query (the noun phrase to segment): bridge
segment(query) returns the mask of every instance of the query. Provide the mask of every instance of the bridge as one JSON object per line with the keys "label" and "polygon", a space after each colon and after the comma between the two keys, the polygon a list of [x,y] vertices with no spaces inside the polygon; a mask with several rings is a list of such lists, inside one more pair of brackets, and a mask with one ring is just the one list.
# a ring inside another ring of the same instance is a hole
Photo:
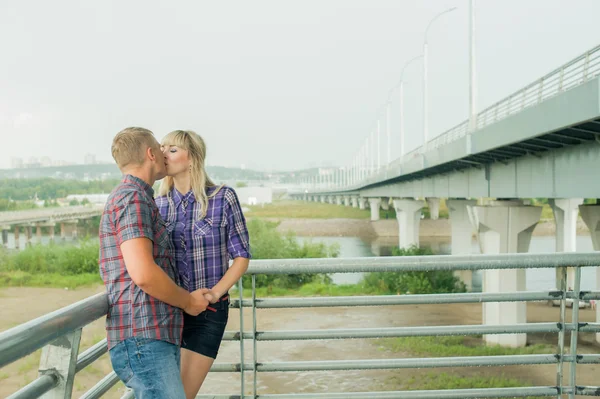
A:
{"label": "bridge", "polygon": [[[583,204],[583,198],[600,198],[596,169],[600,158],[600,46],[597,46],[482,111],[474,117],[432,139],[421,146],[387,165],[375,165],[375,149],[366,152],[351,165],[341,168],[335,179],[324,182],[316,182],[291,196],[297,199],[326,202],[371,209],[371,220],[378,220],[380,207],[394,206],[399,226],[399,247],[419,245],[419,226],[422,208],[428,204],[432,217],[437,218],[440,198],[446,198],[452,227],[452,254],[470,254],[472,233],[476,231],[482,254],[527,252],[532,232],[541,216],[541,208],[529,205],[527,200],[531,198],[548,197],[557,223],[557,252],[575,251],[576,222],[579,213],[590,230],[594,250],[600,250],[600,204]],[[525,290],[525,271],[484,272],[483,287],[484,292]],[[525,321],[525,305],[487,304],[484,324]],[[493,337],[490,342],[520,346],[525,345],[525,334],[518,337]],[[471,273],[458,274],[470,286]],[[573,287],[573,270],[569,274],[568,286]]]}
{"label": "bridge", "polygon": [[[36,227],[36,235],[39,241],[42,234],[42,229],[46,228],[50,236],[51,241],[54,240],[54,227],[58,222],[60,225],[60,235],[62,239],[66,239],[66,224],[76,224],[78,220],[91,218],[102,214],[102,207],[84,206],[67,206],[69,207],[47,208],[19,211],[0,212],[0,228],[2,231],[2,244],[6,248],[8,244],[8,232],[12,226],[14,230],[16,248],[19,248],[19,240],[20,228],[23,227],[26,234],[26,242],[28,246],[32,240],[32,229]],[[73,234],[76,234],[76,230],[73,230]]]}

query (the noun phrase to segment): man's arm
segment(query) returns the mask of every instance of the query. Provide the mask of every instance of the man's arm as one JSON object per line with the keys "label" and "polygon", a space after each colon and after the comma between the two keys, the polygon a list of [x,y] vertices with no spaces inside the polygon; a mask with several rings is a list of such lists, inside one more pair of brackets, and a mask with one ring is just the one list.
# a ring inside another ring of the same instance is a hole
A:
{"label": "man's arm", "polygon": [[127,270],[134,283],[149,295],[159,300],[168,304],[182,309],[187,313],[194,316],[205,310],[209,302],[203,297],[204,290],[198,290],[191,293],[176,285],[172,279],[155,263],[153,256],[153,244],[151,240],[143,237],[126,240],[120,246],[120,247]]}

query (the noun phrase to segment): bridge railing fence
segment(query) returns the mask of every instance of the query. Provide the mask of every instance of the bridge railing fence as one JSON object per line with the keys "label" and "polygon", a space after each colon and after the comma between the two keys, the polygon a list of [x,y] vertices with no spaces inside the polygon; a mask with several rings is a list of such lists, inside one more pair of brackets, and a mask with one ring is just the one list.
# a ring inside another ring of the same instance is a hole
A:
{"label": "bridge railing fence", "polygon": [[[577,384],[577,365],[600,364],[600,354],[582,354],[578,352],[578,332],[600,332],[600,323],[582,323],[579,318],[579,300],[600,299],[600,291],[581,291],[581,268],[600,265],[600,252],[584,253],[442,256],[261,260],[253,261],[248,273],[252,279],[251,297],[245,297],[243,287],[239,284],[239,298],[231,302],[231,308],[251,308],[251,321],[245,320],[244,312],[239,312],[239,331],[227,331],[223,340],[240,342],[240,362],[214,364],[211,372],[239,373],[241,382],[237,393],[198,395],[200,399],[264,398],[277,399],[316,398],[493,398],[537,396],[573,398],[577,395],[600,396],[600,387]],[[560,289],[545,291],[497,292],[417,295],[390,295],[341,297],[257,298],[257,276],[267,274],[375,272],[398,273],[413,271],[456,270],[524,269],[531,268],[560,268],[562,277]],[[467,325],[317,329],[263,331],[258,329],[256,309],[367,306],[500,302],[561,301],[556,321],[505,325]],[[327,392],[266,394],[259,392],[258,374],[275,372],[317,372],[327,370],[376,370],[414,368],[520,365],[537,365],[556,364],[556,383],[546,386],[526,386],[514,388],[487,388],[402,391]],[[400,337],[529,333],[555,333],[557,337],[556,352],[530,355],[344,360],[317,360],[262,362],[257,343],[263,341],[317,340]],[[108,352],[105,339],[82,353],[78,353],[82,327],[107,314],[108,306],[105,294],[99,294],[0,333],[0,368],[42,348],[38,378],[8,398],[70,398],[76,374]],[[119,381],[112,371],[81,397],[87,399],[100,397]],[[573,290],[566,290],[566,267],[575,267],[575,280]],[[569,299],[573,305],[571,322],[566,320],[566,308]],[[565,343],[568,332],[570,337],[568,354]],[[126,392],[123,397],[132,397],[131,392]],[[564,365],[570,365],[567,374]],[[252,361],[247,363],[250,354]]]}
{"label": "bridge railing fence", "polygon": [[[600,46],[597,46],[586,52],[514,93],[502,99],[479,112],[473,125],[474,130],[483,128],[518,113],[527,108],[538,104],[565,91],[575,88],[600,74]],[[466,136],[469,132],[470,125],[468,120],[453,127],[428,141],[425,145],[419,146],[387,165],[381,166],[380,171],[391,172],[400,168],[405,161],[411,159],[416,154],[421,154],[427,151],[439,148]],[[354,185],[359,187],[366,179]]]}

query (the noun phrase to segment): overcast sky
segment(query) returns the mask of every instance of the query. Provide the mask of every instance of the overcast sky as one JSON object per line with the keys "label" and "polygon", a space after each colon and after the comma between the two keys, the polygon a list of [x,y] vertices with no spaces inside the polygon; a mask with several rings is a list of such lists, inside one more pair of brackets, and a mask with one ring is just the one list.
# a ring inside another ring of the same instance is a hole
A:
{"label": "overcast sky", "polygon": [[[135,125],[150,128],[159,139],[173,129],[194,129],[206,139],[209,165],[240,166],[264,170],[287,170],[307,167],[349,164],[377,121],[377,109],[386,102],[388,90],[397,83],[403,63],[422,53],[423,31],[432,17],[450,7],[459,8],[439,18],[429,30],[430,138],[468,118],[468,0],[368,0],[136,1],[46,1],[0,0],[0,135],[5,146],[0,168],[9,167],[11,157],[45,156],[81,163],[86,153],[95,153],[100,160],[111,161],[110,146],[113,136],[124,127]],[[600,43],[600,0],[476,0],[478,108],[484,108]],[[422,144],[422,62],[418,61],[406,70],[406,150]],[[392,158],[398,157],[398,100],[395,96],[392,118]],[[382,162],[388,153],[382,148]]]}

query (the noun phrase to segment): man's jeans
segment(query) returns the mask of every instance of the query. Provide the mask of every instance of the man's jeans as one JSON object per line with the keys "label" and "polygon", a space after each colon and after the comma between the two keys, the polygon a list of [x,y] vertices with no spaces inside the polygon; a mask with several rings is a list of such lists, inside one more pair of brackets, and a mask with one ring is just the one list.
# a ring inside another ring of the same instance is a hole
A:
{"label": "man's jeans", "polygon": [[162,340],[133,337],[121,342],[112,348],[109,352],[114,371],[127,387],[133,389],[136,399],[186,399],[180,375],[180,347]]}

